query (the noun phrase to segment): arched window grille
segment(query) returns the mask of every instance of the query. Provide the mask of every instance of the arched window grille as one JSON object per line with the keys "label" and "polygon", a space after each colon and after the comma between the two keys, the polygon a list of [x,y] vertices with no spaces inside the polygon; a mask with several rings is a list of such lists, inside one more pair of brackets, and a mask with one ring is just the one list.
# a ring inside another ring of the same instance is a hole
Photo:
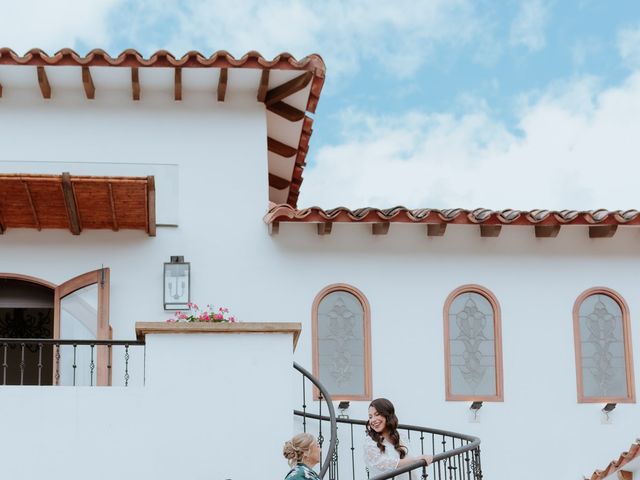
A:
{"label": "arched window grille", "polygon": [[323,289],[315,298],[312,309],[313,363],[313,373],[327,388],[335,400],[371,400],[371,367],[370,312],[369,304],[363,293],[353,286],[342,284],[334,284]]}
{"label": "arched window grille", "polygon": [[496,297],[487,289],[478,285],[464,285],[453,291],[447,298],[444,308],[444,338],[446,399],[454,401],[503,401],[502,353],[500,308]]}
{"label": "arched window grille", "polygon": [[596,287],[583,292],[574,303],[573,316],[577,382],[577,395],[579,403],[616,403],[635,402],[635,390],[633,376],[632,350],[630,336],[629,310],[622,296],[610,289],[602,287]]}

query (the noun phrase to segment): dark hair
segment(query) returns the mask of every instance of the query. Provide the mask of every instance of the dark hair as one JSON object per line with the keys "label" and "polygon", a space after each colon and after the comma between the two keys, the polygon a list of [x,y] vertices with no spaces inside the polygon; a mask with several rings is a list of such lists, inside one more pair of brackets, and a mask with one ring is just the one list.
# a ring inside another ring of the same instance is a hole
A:
{"label": "dark hair", "polygon": [[[389,435],[390,440],[401,459],[405,457],[407,453],[406,447],[400,445],[400,436],[397,429],[398,425],[398,419],[395,413],[395,409],[391,401],[385,398],[379,398],[373,400],[368,407],[373,407],[377,412],[385,418],[386,422],[385,428]],[[370,427],[369,421],[367,421],[366,428],[366,432],[376,443],[381,452],[385,452],[385,447],[383,444],[384,437]]]}

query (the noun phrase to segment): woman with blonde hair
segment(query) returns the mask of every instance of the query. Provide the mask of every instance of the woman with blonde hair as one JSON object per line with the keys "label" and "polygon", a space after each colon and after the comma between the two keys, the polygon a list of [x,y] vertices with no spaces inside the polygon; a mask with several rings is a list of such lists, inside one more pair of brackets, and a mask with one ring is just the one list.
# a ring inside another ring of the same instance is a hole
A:
{"label": "woman with blonde hair", "polygon": [[286,442],[283,447],[283,455],[288,461],[290,467],[292,468],[285,478],[285,480],[321,480],[318,475],[311,467],[315,466],[320,460],[321,451],[318,443],[314,436],[308,433],[301,433],[296,435],[290,440]]}

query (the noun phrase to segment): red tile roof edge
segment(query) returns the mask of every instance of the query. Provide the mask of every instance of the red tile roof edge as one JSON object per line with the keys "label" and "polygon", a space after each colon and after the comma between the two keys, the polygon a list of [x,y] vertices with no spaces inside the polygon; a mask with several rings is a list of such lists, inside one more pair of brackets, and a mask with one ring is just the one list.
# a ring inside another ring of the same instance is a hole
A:
{"label": "red tile roof edge", "polygon": [[624,452],[615,460],[609,463],[609,465],[603,470],[596,470],[588,480],[601,480],[621,469],[625,465],[636,458],[640,456],[640,439],[632,444],[628,451]]}
{"label": "red tile roof edge", "polygon": [[601,210],[583,211],[564,210],[560,211],[538,210],[525,211],[511,210],[494,211],[480,208],[475,210],[455,209],[410,209],[400,206],[387,209],[370,208],[350,209],[343,207],[326,210],[319,207],[313,207],[299,210],[287,204],[277,205],[271,204],[263,220],[268,224],[278,222],[322,223],[326,222],[367,223],[385,222],[396,223],[436,224],[507,225],[554,226],[559,225],[640,225],[640,212],[636,210],[616,211]]}

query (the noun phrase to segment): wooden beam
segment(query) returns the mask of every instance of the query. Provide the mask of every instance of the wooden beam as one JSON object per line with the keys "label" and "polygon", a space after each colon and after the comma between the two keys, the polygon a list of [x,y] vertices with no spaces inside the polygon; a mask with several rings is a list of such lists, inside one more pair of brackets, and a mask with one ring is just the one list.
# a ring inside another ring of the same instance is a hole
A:
{"label": "wooden beam", "polygon": [[51,99],[51,89],[46,72],[44,66],[37,66],[37,73],[38,81],[42,96],[46,99]]}
{"label": "wooden beam", "polygon": [[85,93],[87,99],[95,99],[95,87],[90,70],[88,66],[82,66],[82,80]]}
{"label": "wooden beam", "polygon": [[500,225],[480,225],[481,237],[491,238],[492,237],[498,237],[501,231],[502,226]]}
{"label": "wooden beam", "polygon": [[324,222],[322,223],[318,223],[317,226],[317,231],[318,235],[327,235],[331,233],[333,223],[331,222]]}
{"label": "wooden beam", "polygon": [[182,100],[182,68],[177,66],[174,70],[174,98],[177,102]]}
{"label": "wooden beam", "polygon": [[427,235],[430,237],[437,236],[439,237],[444,235],[446,230],[447,224],[428,224],[427,227]]}
{"label": "wooden beam", "polygon": [[140,101],[140,94],[139,71],[139,67],[131,67],[132,92],[132,97],[134,101]]}
{"label": "wooden beam", "polygon": [[155,180],[154,176],[148,176],[147,179],[147,231],[150,236],[156,236],[156,203]]}
{"label": "wooden beam", "polygon": [[589,238],[609,238],[613,237],[617,230],[617,225],[599,225],[597,226],[589,226]]}
{"label": "wooden beam", "polygon": [[268,110],[292,122],[296,122],[301,120],[305,117],[305,112],[298,109],[292,106],[281,101],[271,105],[266,106]]}
{"label": "wooden beam", "polygon": [[220,72],[217,90],[217,100],[220,102],[224,102],[227,88],[228,76],[228,68],[221,68]]}
{"label": "wooden beam", "polygon": [[280,142],[270,137],[267,137],[268,150],[281,156],[289,158],[292,157],[298,153],[298,150],[295,148]]}
{"label": "wooden beam", "polygon": [[3,88],[1,82],[0,85],[0,98],[2,98]]}
{"label": "wooden beam", "polygon": [[6,230],[6,222],[5,222],[2,210],[2,203],[0,203],[0,234],[4,234],[4,233]]}
{"label": "wooden beam", "polygon": [[277,235],[279,232],[279,222],[272,222],[268,224],[268,229],[269,235]]}
{"label": "wooden beam", "polygon": [[35,207],[29,187],[27,182],[23,180],[22,182],[24,187],[32,213],[37,230],[41,231],[41,226]]}
{"label": "wooden beam", "polygon": [[115,206],[115,202],[113,194],[113,190],[111,182],[107,183],[108,187],[109,197],[112,217],[112,230],[114,231],[118,231],[119,229],[117,218],[116,210]]}
{"label": "wooden beam", "polygon": [[633,472],[624,470],[621,470],[617,472],[617,474],[618,480],[633,480]]}
{"label": "wooden beam", "polygon": [[81,231],[81,226],[76,204],[76,200],[69,172],[63,172],[62,177],[62,186],[68,218],[69,218],[69,228],[72,234],[79,235]]}
{"label": "wooden beam", "polygon": [[268,89],[269,78],[270,74],[270,70],[266,69],[262,70],[260,82],[257,95],[257,102],[264,102],[265,100]]}
{"label": "wooden beam", "polygon": [[539,238],[556,238],[561,228],[561,225],[544,226],[536,225],[535,228],[535,236]]}
{"label": "wooden beam", "polygon": [[290,185],[290,181],[281,177],[269,173],[269,186],[278,190],[283,190],[289,187]]}
{"label": "wooden beam", "polygon": [[388,233],[390,224],[389,222],[380,222],[378,223],[373,223],[372,226],[372,234],[375,235],[385,235]]}
{"label": "wooden beam", "polygon": [[272,105],[305,88],[309,83],[313,77],[313,72],[307,72],[283,84],[268,91],[266,95],[265,102],[266,106]]}

